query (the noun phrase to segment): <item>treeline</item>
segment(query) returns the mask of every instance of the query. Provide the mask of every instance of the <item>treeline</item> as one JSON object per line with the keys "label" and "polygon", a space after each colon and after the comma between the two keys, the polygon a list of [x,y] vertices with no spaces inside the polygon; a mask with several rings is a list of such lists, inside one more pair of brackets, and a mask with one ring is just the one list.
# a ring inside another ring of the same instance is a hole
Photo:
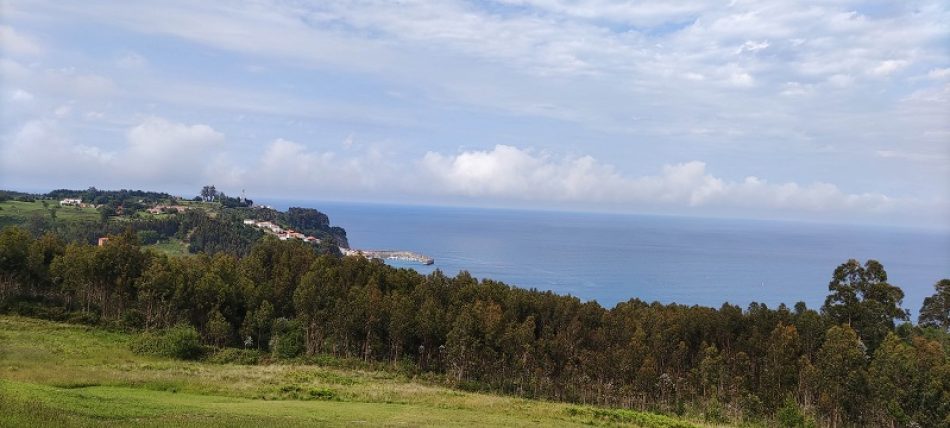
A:
{"label": "treeline", "polygon": [[894,322],[908,319],[900,289],[887,283],[886,273],[880,263],[848,261],[834,270],[826,304],[818,312],[799,302],[792,308],[752,303],[746,310],[728,303],[719,308],[627,301],[610,308],[555,293],[516,288],[491,280],[477,280],[465,272],[450,278],[439,271],[426,275],[359,258],[319,255],[306,243],[265,238],[256,242],[243,258],[225,253],[172,258],[142,250],[131,230],[115,237],[102,247],[65,243],[51,234],[35,239],[19,228],[0,231],[0,307],[3,311],[146,331],[150,338],[167,328],[194,328],[207,346],[244,348],[263,359],[310,358],[329,355],[391,365],[411,373],[435,376],[455,386],[541,398],[680,413],[699,410],[710,420],[737,422],[755,420],[792,426],[822,425],[843,426],[947,426],[950,421],[950,362],[948,358],[947,305],[950,281],[941,281],[927,311],[926,327]]}
{"label": "treeline", "polygon": [[238,256],[247,254],[255,241],[263,236],[262,232],[242,225],[239,218],[229,215],[210,216],[202,210],[191,210],[161,218],[132,218],[108,221],[60,221],[47,216],[35,216],[28,218],[22,226],[34,237],[51,234],[68,243],[94,244],[102,237],[120,234],[129,229],[134,231],[140,243],[147,245],[171,239],[177,239],[188,243],[188,252],[213,254],[222,252]]}
{"label": "treeline", "polygon": [[44,198],[55,199],[73,198],[80,199],[84,202],[96,205],[131,206],[139,206],[145,204],[149,204],[154,205],[155,203],[171,201],[175,199],[172,195],[162,192],[147,191],[126,189],[116,190],[100,190],[94,187],[83,190],[58,189],[40,196]]}

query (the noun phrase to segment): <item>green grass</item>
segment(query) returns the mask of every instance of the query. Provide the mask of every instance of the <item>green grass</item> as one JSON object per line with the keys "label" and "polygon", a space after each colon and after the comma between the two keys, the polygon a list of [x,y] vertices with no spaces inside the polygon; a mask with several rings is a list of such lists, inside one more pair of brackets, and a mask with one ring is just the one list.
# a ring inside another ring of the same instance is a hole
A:
{"label": "green grass", "polygon": [[186,243],[178,239],[171,238],[145,247],[170,256],[184,256],[191,255],[188,250],[188,247]]}
{"label": "green grass", "polygon": [[98,221],[100,217],[98,211],[94,208],[65,207],[60,207],[58,200],[45,200],[47,203],[47,208],[43,206],[42,201],[38,200],[34,202],[25,202],[10,200],[8,201],[0,202],[0,227],[7,225],[21,224],[25,222],[35,215],[39,215],[50,219],[50,209],[56,209],[57,221]]}
{"label": "green grass", "polygon": [[425,384],[388,371],[344,370],[314,365],[238,365],[180,361],[133,354],[129,349],[129,335],[94,328],[0,315],[0,426],[169,426],[347,426],[357,424],[393,426],[558,426],[605,425],[682,427],[694,425],[670,417],[633,411],[607,409],[466,392]]}

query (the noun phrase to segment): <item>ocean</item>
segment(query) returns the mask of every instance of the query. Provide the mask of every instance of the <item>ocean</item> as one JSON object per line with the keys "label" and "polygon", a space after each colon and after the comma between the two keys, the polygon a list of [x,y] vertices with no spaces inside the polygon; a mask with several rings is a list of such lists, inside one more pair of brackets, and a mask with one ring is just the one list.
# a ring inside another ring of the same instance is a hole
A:
{"label": "ocean", "polygon": [[727,302],[745,307],[753,301],[776,307],[780,302],[792,306],[799,300],[816,309],[822,305],[833,270],[848,259],[876,259],[886,267],[890,282],[905,291],[904,307],[911,310],[914,321],[924,298],[933,294],[933,286],[940,278],[950,278],[950,231],[890,227],[798,222],[638,215],[394,205],[355,203],[274,200],[263,202],[283,210],[290,206],[313,207],[329,215],[332,224],[346,229],[351,247],[361,249],[411,250],[435,258],[432,266],[389,260],[392,265],[429,273],[438,268],[451,276],[465,269],[477,278],[491,278],[515,286],[573,295],[583,300],[594,300],[607,307],[631,299],[718,307]]}

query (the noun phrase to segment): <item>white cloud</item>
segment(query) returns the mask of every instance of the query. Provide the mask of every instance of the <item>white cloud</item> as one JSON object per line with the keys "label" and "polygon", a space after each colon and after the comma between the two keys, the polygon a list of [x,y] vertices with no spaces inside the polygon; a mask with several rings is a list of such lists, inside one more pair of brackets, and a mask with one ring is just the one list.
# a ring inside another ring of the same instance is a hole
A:
{"label": "white cloud", "polygon": [[62,118],[66,117],[70,115],[72,111],[72,106],[68,105],[69,104],[65,104],[58,107],[53,111],[53,115],[58,118]]}
{"label": "white cloud", "polygon": [[880,62],[877,66],[870,70],[870,74],[877,76],[888,76],[901,69],[907,66],[909,62],[905,60],[887,60]]}
{"label": "white cloud", "polygon": [[733,72],[729,78],[729,82],[735,86],[744,87],[750,87],[754,85],[755,81],[753,77],[748,73],[744,72]]}
{"label": "white cloud", "polygon": [[844,88],[852,85],[856,81],[853,77],[847,74],[836,74],[828,77],[828,82],[835,87]]}
{"label": "white cloud", "polygon": [[792,97],[797,96],[803,96],[811,94],[813,91],[812,85],[803,84],[799,82],[787,82],[784,87],[780,93],[781,95],[786,96]]}
{"label": "white cloud", "polygon": [[[0,58],[5,86],[33,91],[37,98],[33,111],[20,104],[16,120],[27,120],[30,113],[44,114],[72,99],[79,110],[61,122],[81,121],[63,133],[88,146],[108,132],[118,133],[141,123],[139,114],[186,115],[220,123],[240,148],[281,134],[288,137],[245,152],[220,143],[199,145],[207,159],[175,174],[183,181],[202,174],[219,174],[236,183],[258,177],[275,189],[288,187],[281,171],[312,187],[330,183],[350,189],[379,189],[394,183],[406,192],[430,186],[423,178],[404,185],[395,169],[446,173],[447,186],[429,176],[433,187],[449,195],[496,195],[490,189],[520,188],[526,194],[538,180],[502,171],[492,187],[463,180],[494,164],[517,163],[545,178],[544,200],[571,200],[571,193],[551,190],[551,182],[604,201],[627,199],[580,183],[644,181],[660,187],[673,177],[692,183],[690,192],[669,191],[644,201],[674,200],[683,206],[714,207],[740,190],[764,188],[793,202],[836,192],[823,185],[789,185],[708,173],[704,164],[675,162],[698,158],[726,171],[770,171],[786,180],[834,182],[847,189],[878,187],[896,195],[948,195],[939,162],[915,162],[916,154],[943,153],[947,139],[947,41],[950,13],[945,2],[930,0],[882,8],[865,0],[788,2],[777,0],[734,1],[726,4],[686,0],[638,3],[597,0],[509,0],[433,2],[364,1],[201,3],[173,0],[161,9],[138,3],[94,0],[78,3],[36,0],[22,4],[23,16],[45,16],[52,24],[42,32],[73,63],[54,63],[40,56]],[[213,53],[218,60],[191,71],[142,43],[136,32],[150,39],[170,38],[189,56]],[[881,172],[852,165],[829,169],[827,158],[812,156],[818,148],[833,145],[839,153],[855,153],[863,160],[888,159],[893,169]],[[101,26],[119,42],[89,47],[63,22]],[[510,150],[454,153],[456,136],[466,145],[506,142]],[[365,146],[373,138],[389,138],[405,145],[392,153],[370,153]],[[118,159],[140,162],[132,147],[104,145]],[[565,158],[550,154],[575,149],[611,161],[613,168],[587,157]],[[164,63],[142,77],[117,67],[142,67],[146,58]],[[147,165],[140,171],[122,171],[112,170],[161,180],[167,177]],[[122,53],[109,64],[97,64],[92,51]],[[307,140],[321,134],[329,137],[323,150]],[[845,199],[869,202],[872,198],[839,190]],[[361,136],[357,144],[338,143],[350,131]],[[548,151],[525,151],[514,146],[531,143]],[[247,115],[241,123],[228,120],[236,114]],[[411,153],[432,153],[413,161]]]}
{"label": "white cloud", "polygon": [[897,150],[877,150],[874,152],[877,157],[888,159],[893,159],[908,160],[916,162],[939,163],[950,161],[950,154],[946,153],[920,153]]}
{"label": "white cloud", "polygon": [[105,117],[105,114],[101,112],[97,111],[87,111],[83,117],[87,120],[97,120],[101,119]]}
{"label": "white cloud", "polygon": [[739,54],[746,52],[756,53],[765,49],[769,47],[770,45],[768,41],[755,42],[750,40],[745,42],[744,44],[737,49],[736,53]]}
{"label": "white cloud", "polygon": [[705,76],[699,73],[692,72],[688,72],[683,74],[683,77],[689,80],[696,81],[701,81],[705,80]]}
{"label": "white cloud", "polygon": [[490,151],[467,151],[451,157],[430,152],[421,160],[427,183],[434,190],[450,195],[485,196],[518,200],[563,201],[592,203],[615,208],[652,207],[682,208],[707,206],[732,209],[750,208],[758,210],[790,210],[802,212],[844,212],[866,210],[885,213],[895,208],[894,199],[878,193],[848,194],[831,184],[819,182],[804,186],[793,182],[773,184],[754,176],[740,181],[730,181],[708,173],[704,162],[696,161],[667,165],[657,175],[629,176],[619,173],[613,166],[601,163],[588,156],[557,158],[509,146],[499,145]]}
{"label": "white cloud", "polygon": [[[224,135],[207,125],[176,123],[160,117],[148,117],[127,131],[125,146],[112,150],[73,142],[55,121],[30,121],[8,139],[1,150],[3,170],[19,179],[53,182],[57,180],[107,182],[115,185],[196,186],[209,180],[236,189],[252,189],[255,193],[286,196],[312,192],[339,197],[368,197],[394,192],[427,200],[466,199],[538,206],[577,206],[626,211],[693,212],[721,212],[746,215],[795,214],[802,216],[894,215],[907,206],[926,206],[926,203],[906,198],[895,198],[877,192],[849,193],[832,184],[820,182],[805,184],[790,182],[774,183],[752,176],[736,181],[712,174],[702,160],[663,165],[656,174],[629,174],[587,155],[565,156],[507,145],[497,145],[489,150],[469,150],[450,155],[432,151],[406,163],[393,162],[392,154],[375,147],[351,147],[346,155],[311,149],[300,143],[278,138],[265,146],[255,162],[242,162],[228,153]],[[888,158],[909,156],[880,150],[875,155]],[[32,166],[39,164],[47,166],[41,170]]]}
{"label": "white cloud", "polygon": [[61,122],[61,118],[29,121],[14,133],[5,137],[0,152],[0,168],[12,178],[61,187],[66,183],[82,182],[86,180],[104,182],[108,185],[125,187],[132,185],[144,186],[189,184],[203,180],[223,145],[224,135],[205,125],[189,125],[173,122],[157,117],[148,117],[128,131],[125,145],[112,149],[76,142]]}
{"label": "white cloud", "polygon": [[172,122],[159,117],[148,117],[140,124],[129,130],[127,134],[128,148],[118,157],[121,161],[120,166],[131,176],[139,180],[152,180],[169,179],[186,182],[192,178],[201,176],[206,167],[223,147],[224,135],[207,125],[202,124],[190,125]]}
{"label": "white cloud", "polygon": [[560,0],[499,0],[500,3],[529,6],[558,14],[589,19],[595,19],[628,23],[640,26],[655,26],[669,21],[678,22],[692,20],[702,12],[708,10],[710,4],[700,1],[684,0],[670,0],[658,2],[618,2],[606,0],[588,0],[584,1]]}
{"label": "white cloud", "polygon": [[35,98],[33,94],[25,90],[21,89],[15,89],[10,96],[10,100],[14,102],[20,102],[27,103],[32,102]]}
{"label": "white cloud", "polygon": [[22,79],[29,77],[31,73],[28,67],[18,62],[6,57],[0,56],[0,74],[7,82]]}
{"label": "white cloud", "polygon": [[15,132],[4,139],[4,144],[0,149],[0,169],[11,177],[20,177],[48,183],[80,176],[86,177],[98,175],[111,159],[111,154],[101,150],[72,142],[58,123],[52,120],[33,120],[26,123]]}
{"label": "white cloud", "polygon": [[950,77],[950,67],[945,68],[936,68],[932,69],[928,72],[927,76],[932,79],[944,79]]}
{"label": "white cloud", "polygon": [[116,60],[116,65],[121,68],[128,69],[141,69],[147,66],[148,62],[145,57],[135,52],[126,52],[119,56]]}
{"label": "white cloud", "polygon": [[71,67],[47,69],[33,76],[34,82],[43,87],[44,92],[57,96],[76,97],[95,99],[112,95],[117,92],[117,87],[111,78],[98,74],[81,71]]}
{"label": "white cloud", "polygon": [[44,52],[43,47],[37,42],[30,37],[23,34],[11,27],[6,25],[0,25],[0,51],[3,51],[15,54],[32,55],[38,55]]}

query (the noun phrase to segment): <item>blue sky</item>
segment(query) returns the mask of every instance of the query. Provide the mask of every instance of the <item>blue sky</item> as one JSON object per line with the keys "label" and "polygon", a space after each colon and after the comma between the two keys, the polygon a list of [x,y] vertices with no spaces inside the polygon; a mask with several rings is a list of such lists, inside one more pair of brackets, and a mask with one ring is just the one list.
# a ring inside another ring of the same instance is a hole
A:
{"label": "blue sky", "polygon": [[950,26],[946,1],[705,1],[503,0],[490,1],[150,2],[7,0],[0,5],[0,187],[29,190],[66,187],[143,188],[190,194],[209,182],[234,195],[246,188],[248,196],[774,218],[950,227]]}

